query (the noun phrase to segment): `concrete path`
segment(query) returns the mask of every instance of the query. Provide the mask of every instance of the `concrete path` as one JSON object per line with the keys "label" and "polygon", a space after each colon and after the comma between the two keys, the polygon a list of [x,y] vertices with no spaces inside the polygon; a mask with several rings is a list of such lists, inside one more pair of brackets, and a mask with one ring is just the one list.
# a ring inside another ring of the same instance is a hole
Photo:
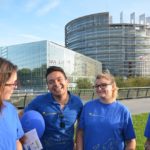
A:
{"label": "concrete path", "polygon": [[148,112],[150,112],[150,98],[142,98],[140,99],[135,99],[121,100],[119,101],[122,103],[126,106],[127,106],[131,113],[132,114],[138,114]]}

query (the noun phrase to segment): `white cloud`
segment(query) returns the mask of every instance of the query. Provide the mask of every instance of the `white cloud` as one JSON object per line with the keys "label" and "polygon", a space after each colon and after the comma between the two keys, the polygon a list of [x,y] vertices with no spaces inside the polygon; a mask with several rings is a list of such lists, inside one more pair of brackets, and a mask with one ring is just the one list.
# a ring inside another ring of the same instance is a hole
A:
{"label": "white cloud", "polygon": [[40,0],[27,0],[29,1],[25,0],[24,3],[25,1],[25,7],[26,11],[31,12],[29,11],[33,11],[33,9],[36,9],[36,6],[37,8],[40,3]]}
{"label": "white cloud", "polygon": [[54,9],[60,4],[60,0],[43,0],[45,1],[41,0],[24,0],[23,3],[24,3],[25,11],[30,12],[34,12],[36,15],[41,16],[45,15],[50,12],[50,11]]}
{"label": "white cloud", "polygon": [[20,34],[19,36],[22,38],[26,39],[28,41],[32,40],[33,41],[43,40],[42,39],[42,38],[34,35],[28,34]]}
{"label": "white cloud", "polygon": [[37,15],[41,16],[45,15],[49,12],[54,9],[60,4],[60,0],[52,0],[54,1],[48,0],[50,1],[42,6],[40,6],[42,7],[38,9],[36,13]]}

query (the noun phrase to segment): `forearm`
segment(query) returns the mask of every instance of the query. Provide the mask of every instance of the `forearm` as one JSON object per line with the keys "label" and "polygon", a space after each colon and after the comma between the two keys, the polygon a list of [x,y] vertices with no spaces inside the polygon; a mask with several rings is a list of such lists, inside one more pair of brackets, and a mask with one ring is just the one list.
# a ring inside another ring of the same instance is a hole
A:
{"label": "forearm", "polygon": [[83,150],[83,130],[81,129],[77,129],[76,142],[76,150]]}
{"label": "forearm", "polygon": [[125,150],[136,150],[136,143],[135,139],[130,140],[126,141],[126,146]]}
{"label": "forearm", "polygon": [[16,142],[16,150],[23,150],[21,142],[18,140]]}

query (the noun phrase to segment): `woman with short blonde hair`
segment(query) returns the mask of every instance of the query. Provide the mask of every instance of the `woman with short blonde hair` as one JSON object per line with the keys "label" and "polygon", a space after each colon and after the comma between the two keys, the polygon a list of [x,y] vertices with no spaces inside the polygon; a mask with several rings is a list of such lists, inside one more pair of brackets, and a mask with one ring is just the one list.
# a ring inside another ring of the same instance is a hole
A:
{"label": "woman with short blonde hair", "polygon": [[77,141],[77,150],[110,150],[135,150],[136,146],[135,135],[132,122],[131,115],[127,108],[122,104],[116,100],[118,92],[118,88],[116,84],[115,79],[110,73],[102,73],[97,75],[95,82],[94,87],[98,96],[99,97],[95,99],[86,103],[82,111],[80,119],[78,128]]}

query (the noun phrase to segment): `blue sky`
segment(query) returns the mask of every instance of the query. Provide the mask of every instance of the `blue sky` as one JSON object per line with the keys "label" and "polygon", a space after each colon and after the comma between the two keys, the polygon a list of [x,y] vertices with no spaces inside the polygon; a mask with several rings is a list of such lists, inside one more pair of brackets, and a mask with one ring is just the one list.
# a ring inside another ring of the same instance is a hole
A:
{"label": "blue sky", "polygon": [[150,7],[150,0],[0,0],[0,46],[11,45],[19,43],[22,43],[43,40],[49,40],[64,46],[64,28],[67,23],[72,20],[79,17],[90,14],[94,13],[105,12],[109,12],[113,17],[114,22],[119,22],[120,17],[120,13],[123,12],[124,22],[129,22],[131,12],[135,12],[136,17],[136,21],[139,15],[145,13],[146,17],[150,16],[149,5]]}

